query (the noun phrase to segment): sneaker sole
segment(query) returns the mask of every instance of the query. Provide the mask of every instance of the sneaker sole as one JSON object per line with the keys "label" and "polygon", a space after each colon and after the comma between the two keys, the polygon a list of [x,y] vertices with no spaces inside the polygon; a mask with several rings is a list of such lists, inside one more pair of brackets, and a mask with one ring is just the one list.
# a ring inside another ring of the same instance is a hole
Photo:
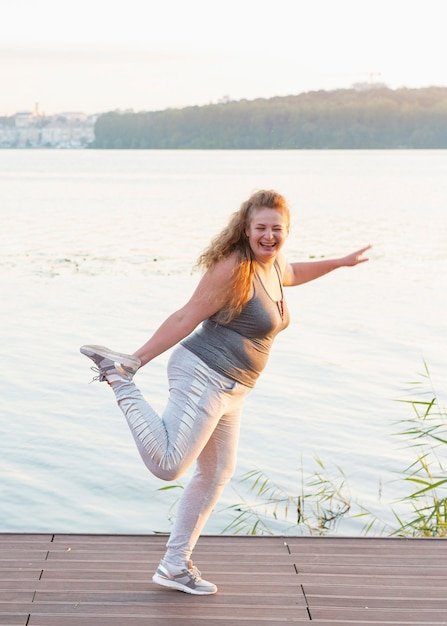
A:
{"label": "sneaker sole", "polygon": [[119,362],[123,365],[130,368],[134,369],[138,369],[141,365],[141,361],[137,357],[133,357],[127,354],[112,351],[107,348],[103,346],[93,345],[86,346],[82,346],[79,351],[86,356],[90,358],[96,354],[100,355],[101,357],[110,359],[110,360]]}
{"label": "sneaker sole", "polygon": [[217,589],[210,591],[202,591],[195,589],[190,588],[174,581],[161,577],[155,573],[152,578],[153,582],[159,585],[194,595],[212,595],[216,593]]}

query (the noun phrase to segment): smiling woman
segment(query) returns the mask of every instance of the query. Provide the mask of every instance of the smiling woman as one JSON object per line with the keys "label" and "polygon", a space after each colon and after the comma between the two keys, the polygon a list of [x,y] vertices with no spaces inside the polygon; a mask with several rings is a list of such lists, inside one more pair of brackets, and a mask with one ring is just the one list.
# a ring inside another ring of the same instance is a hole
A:
{"label": "smiling woman", "polygon": [[283,214],[276,209],[271,209],[263,207],[254,211],[245,232],[250,243],[251,248],[256,259],[261,265],[266,264],[280,251],[288,234],[289,226],[289,217]]}
{"label": "smiling woman", "polygon": [[[266,364],[274,338],[289,325],[289,314],[283,295],[283,285],[295,285],[312,280],[338,267],[355,265],[367,260],[361,256],[367,247],[340,259],[288,264],[280,252],[289,230],[289,211],[285,198],[274,190],[262,190],[253,194],[232,217],[227,225],[199,258],[199,264],[205,268],[205,273],[189,301],[165,320],[148,341],[132,355],[119,353],[97,345],[83,345],[80,350],[95,363],[98,380],[109,382],[129,426],[143,461],[151,473],[164,480],[176,480],[195,462],[196,471],[183,493],[165,555],[152,579],[158,584],[199,595],[214,594],[218,587],[203,579],[191,560],[192,552],[208,518],[235,469],[242,405]],[[177,344],[168,363],[169,397],[164,413],[159,416],[131,380],[139,369]]]}

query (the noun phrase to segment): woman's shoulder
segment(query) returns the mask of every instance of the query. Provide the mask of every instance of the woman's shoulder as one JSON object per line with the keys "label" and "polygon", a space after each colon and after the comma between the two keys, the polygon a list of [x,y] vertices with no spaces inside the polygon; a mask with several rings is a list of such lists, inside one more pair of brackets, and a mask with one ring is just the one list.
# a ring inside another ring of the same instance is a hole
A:
{"label": "woman's shoulder", "polygon": [[207,269],[206,274],[211,278],[219,282],[227,282],[233,277],[235,269],[239,263],[237,255],[232,253],[228,256],[221,259],[215,262],[212,266]]}
{"label": "woman's shoulder", "polygon": [[219,260],[212,266],[215,271],[225,274],[226,273],[232,274],[234,270],[240,263],[239,257],[236,252],[232,252],[227,256]]}

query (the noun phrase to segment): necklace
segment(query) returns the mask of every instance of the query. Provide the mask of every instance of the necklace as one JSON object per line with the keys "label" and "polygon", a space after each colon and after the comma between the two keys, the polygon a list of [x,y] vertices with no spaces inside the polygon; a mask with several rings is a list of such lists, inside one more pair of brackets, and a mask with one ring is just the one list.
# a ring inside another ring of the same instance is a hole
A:
{"label": "necklace", "polygon": [[279,283],[281,294],[280,300],[274,300],[270,295],[263,282],[258,271],[256,274],[264,290],[271,300],[275,302],[277,306],[279,314],[282,320],[284,319],[284,297],[281,276],[279,272],[277,264],[276,265],[276,261],[274,265]]}
{"label": "necklace", "polygon": [[280,300],[276,301],[276,303],[282,320],[284,317],[284,300],[282,297]]}

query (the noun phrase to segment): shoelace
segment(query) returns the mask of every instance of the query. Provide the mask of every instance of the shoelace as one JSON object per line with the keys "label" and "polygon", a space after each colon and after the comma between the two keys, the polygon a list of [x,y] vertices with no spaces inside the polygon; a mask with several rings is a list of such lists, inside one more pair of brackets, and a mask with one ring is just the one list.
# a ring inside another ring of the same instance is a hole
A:
{"label": "shoelace", "polygon": [[90,384],[97,381],[102,382],[107,380],[103,369],[93,366],[90,369],[95,373],[97,373],[97,375],[93,377],[89,384]]}
{"label": "shoelace", "polygon": [[194,580],[196,582],[200,582],[201,580],[201,573],[196,566],[192,566],[187,570],[188,572]]}

